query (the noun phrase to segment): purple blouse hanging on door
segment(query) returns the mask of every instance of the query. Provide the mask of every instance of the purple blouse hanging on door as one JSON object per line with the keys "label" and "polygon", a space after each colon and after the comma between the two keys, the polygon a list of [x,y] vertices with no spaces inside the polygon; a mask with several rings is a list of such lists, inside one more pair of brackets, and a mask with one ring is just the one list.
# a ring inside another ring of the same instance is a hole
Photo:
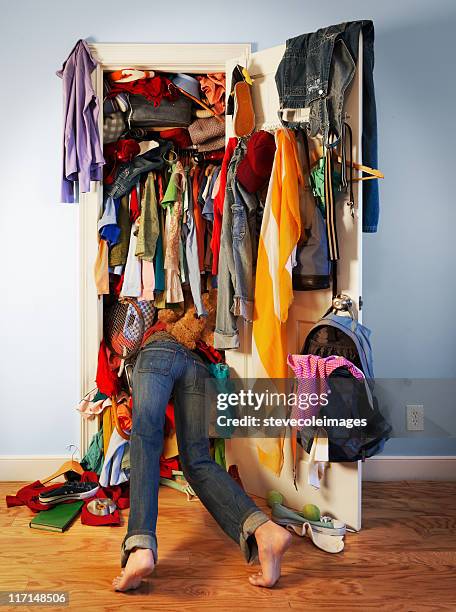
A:
{"label": "purple blouse hanging on door", "polygon": [[71,203],[77,201],[76,182],[79,192],[90,192],[90,181],[98,181],[102,179],[102,167],[105,162],[101,145],[98,126],[99,108],[99,102],[92,84],[91,75],[97,64],[91,54],[87,43],[83,40],[79,40],[64,63],[62,69],[56,73],[63,81],[63,110],[64,124],[63,147],[63,171],[61,193],[61,201]]}

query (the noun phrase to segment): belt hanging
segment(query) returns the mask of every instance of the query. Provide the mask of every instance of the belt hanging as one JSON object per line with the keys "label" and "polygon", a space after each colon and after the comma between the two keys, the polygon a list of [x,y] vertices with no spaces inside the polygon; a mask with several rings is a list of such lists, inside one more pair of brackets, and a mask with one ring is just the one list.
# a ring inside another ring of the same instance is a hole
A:
{"label": "belt hanging", "polygon": [[337,261],[335,260],[331,262],[331,266],[332,296],[333,300],[338,295],[337,276]]}
{"label": "belt hanging", "polygon": [[[350,206],[350,212],[352,217],[354,218],[354,208],[353,177],[353,142],[352,129],[348,123],[344,122],[342,126],[342,184],[344,188],[349,187],[349,199],[346,205]],[[349,175],[349,182],[347,185],[346,174],[346,166],[348,165],[350,170]],[[347,134],[348,136],[348,143],[349,161],[347,165]]]}
{"label": "belt hanging", "polygon": [[340,256],[337,236],[336,217],[336,205],[334,193],[333,176],[332,147],[327,147],[325,154],[325,172],[324,177],[325,193],[326,215],[326,222],[328,241],[329,260],[333,262],[338,260]]}
{"label": "belt hanging", "polygon": [[337,261],[340,256],[337,235],[336,212],[336,205],[334,193],[333,176],[332,147],[327,147],[325,154],[325,174],[324,176],[326,212],[326,225],[328,241],[328,252],[331,265],[332,293],[333,298],[337,296],[338,291],[337,282]]}

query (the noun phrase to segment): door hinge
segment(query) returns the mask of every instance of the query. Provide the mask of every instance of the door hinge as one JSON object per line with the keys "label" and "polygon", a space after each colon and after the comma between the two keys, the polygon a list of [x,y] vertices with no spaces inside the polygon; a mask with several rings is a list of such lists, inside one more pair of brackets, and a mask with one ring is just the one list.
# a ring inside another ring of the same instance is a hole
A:
{"label": "door hinge", "polygon": [[358,305],[358,309],[361,310],[363,305],[363,300],[362,296],[359,296]]}

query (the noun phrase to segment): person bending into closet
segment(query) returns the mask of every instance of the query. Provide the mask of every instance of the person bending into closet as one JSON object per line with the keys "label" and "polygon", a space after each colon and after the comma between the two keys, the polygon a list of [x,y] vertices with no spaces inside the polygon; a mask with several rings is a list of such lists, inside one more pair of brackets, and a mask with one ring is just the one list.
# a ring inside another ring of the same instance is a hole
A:
{"label": "person bending into closet", "polygon": [[277,582],[281,571],[281,560],[291,541],[291,535],[283,528],[271,521],[233,479],[210,456],[204,407],[205,379],[210,373],[199,356],[187,349],[166,332],[156,332],[139,354],[133,375],[133,394],[134,406],[131,445],[130,513],[127,533],[122,543],[121,558],[122,573],[112,581],[115,590],[124,591],[138,588],[143,578],[150,574],[158,560],[157,551],[156,524],[158,511],[159,459],[163,443],[165,411],[171,393],[174,388],[175,419],[180,458],[185,476],[201,501],[227,535],[239,544],[242,552],[249,563],[259,559],[262,571],[249,577],[251,584],[270,588]]}

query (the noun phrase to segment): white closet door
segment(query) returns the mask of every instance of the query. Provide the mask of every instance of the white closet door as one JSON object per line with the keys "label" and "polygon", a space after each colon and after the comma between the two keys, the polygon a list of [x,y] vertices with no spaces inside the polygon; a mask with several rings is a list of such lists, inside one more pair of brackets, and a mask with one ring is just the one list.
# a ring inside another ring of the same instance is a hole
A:
{"label": "white closet door", "polygon": [[[286,438],[284,446],[284,465],[279,478],[259,463],[255,439],[236,439],[227,442],[227,454],[228,464],[237,464],[245,488],[249,493],[264,497],[269,489],[276,489],[283,493],[287,505],[298,509],[305,503],[316,503],[323,513],[328,513],[344,521],[352,528],[358,530],[361,526],[361,468],[359,463],[331,463],[318,490],[308,484],[307,455],[300,449],[301,456],[298,469],[298,491],[293,485],[290,441]],[[341,195],[337,207],[338,236],[341,258],[339,264],[339,292],[348,293],[357,305],[361,294],[361,208],[357,204],[361,199],[361,183],[355,183],[355,194],[356,212],[354,220]],[[275,80],[275,74],[285,48],[282,44],[250,55],[247,67],[253,80],[253,100],[257,129],[274,129],[279,127],[278,115],[279,101]],[[287,323],[288,335],[288,349],[290,353],[300,353],[305,338],[310,328],[324,313],[330,305],[331,297],[330,290],[323,291],[295,292]],[[347,122],[351,125],[353,132],[353,159],[361,163],[361,128],[362,92],[361,83],[362,67],[359,63],[346,103]],[[245,378],[254,378],[251,355],[252,325],[239,320],[241,345],[238,350],[226,352],[228,364],[233,368],[234,375]],[[234,58],[226,67],[228,83],[234,67],[240,60]],[[233,135],[231,118],[227,116],[227,136]],[[306,196],[312,197],[309,191]]]}

